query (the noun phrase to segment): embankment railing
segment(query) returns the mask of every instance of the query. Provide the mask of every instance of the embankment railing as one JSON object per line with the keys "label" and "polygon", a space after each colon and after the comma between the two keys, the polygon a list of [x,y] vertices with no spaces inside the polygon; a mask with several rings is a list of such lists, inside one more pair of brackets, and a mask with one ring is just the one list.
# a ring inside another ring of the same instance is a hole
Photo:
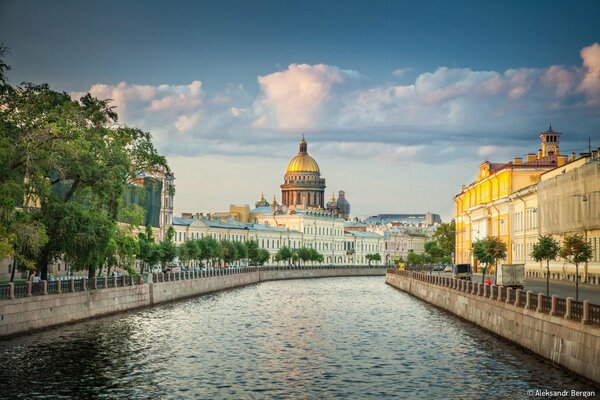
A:
{"label": "embankment railing", "polygon": [[[119,277],[105,276],[91,278],[54,280],[37,282],[29,281],[25,283],[16,284],[12,283],[0,285],[0,301],[35,296],[43,296],[64,293],[139,285],[144,284],[144,278],[139,275],[134,276],[124,275]],[[386,266],[378,265],[346,265],[342,266],[336,265],[305,265],[301,266],[279,266],[257,267],[209,267],[180,271],[149,274],[153,283],[157,283],[214,277],[262,271],[315,270],[348,269],[382,269]]]}
{"label": "embankment railing", "polygon": [[546,296],[541,293],[534,294],[530,291],[525,292],[520,289],[514,290],[508,287],[488,285],[447,277],[419,272],[394,269],[388,269],[387,273],[401,276],[454,290],[476,296],[485,297],[517,307],[528,309],[538,312],[578,321],[584,324],[600,324],[600,305],[593,304],[587,300],[580,302],[574,300],[570,297],[564,299],[557,296]]}

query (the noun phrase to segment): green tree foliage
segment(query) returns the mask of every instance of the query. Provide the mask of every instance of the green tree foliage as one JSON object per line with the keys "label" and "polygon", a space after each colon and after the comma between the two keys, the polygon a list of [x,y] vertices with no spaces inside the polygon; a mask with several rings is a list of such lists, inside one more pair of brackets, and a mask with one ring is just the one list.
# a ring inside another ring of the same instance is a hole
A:
{"label": "green tree foliage", "polygon": [[442,251],[444,256],[451,257],[455,249],[455,234],[456,228],[455,221],[453,218],[450,223],[443,223],[439,225],[435,232],[433,236],[435,242],[437,242],[438,246]]}
{"label": "green tree foliage", "polygon": [[409,268],[412,269],[420,269],[424,267],[427,263],[427,257],[423,254],[418,254],[411,250],[408,252],[407,259],[407,263]]}
{"label": "green tree foliage", "polygon": [[323,255],[321,254],[315,249],[311,247],[312,248],[308,248],[308,260],[312,262],[314,264],[315,262],[322,263],[324,259]]}
{"label": "green tree foliage", "polygon": [[507,246],[499,237],[486,237],[485,239],[480,239],[473,243],[473,254],[484,266],[482,269],[482,283],[485,283],[485,276],[487,271],[492,265],[496,265],[498,260],[506,257]]}
{"label": "green tree foliage", "polygon": [[10,282],[14,281],[15,273],[16,269],[23,270],[33,270],[35,267],[35,262],[41,250],[46,244],[48,240],[44,226],[38,220],[33,220],[31,215],[20,211],[16,211],[11,226],[13,233],[10,237],[11,248],[7,251],[13,259],[13,264],[11,270]]}
{"label": "green tree foliage", "polygon": [[432,264],[436,264],[445,262],[449,261],[447,256],[445,252],[440,246],[438,241],[432,241],[426,243],[424,248],[425,252],[429,259]]}
{"label": "green tree foliage", "polygon": [[256,261],[256,265],[260,265],[261,266],[265,264],[269,259],[270,257],[270,253],[265,249],[259,249],[257,253]]}
{"label": "green tree foliage", "polygon": [[177,255],[177,246],[173,242],[173,238],[175,234],[174,228],[172,226],[168,229],[166,237],[158,246],[158,255],[162,268],[165,269],[169,263],[173,261]]}
{"label": "green tree foliage", "polygon": [[575,298],[578,302],[579,284],[579,264],[588,262],[592,257],[592,249],[591,244],[586,241],[581,234],[573,234],[575,235],[565,236],[563,243],[559,252],[559,255],[570,263],[574,264],[576,268],[576,294]]}
{"label": "green tree foliage", "polygon": [[299,258],[305,266],[306,262],[311,260],[311,256],[312,254],[310,249],[306,247],[302,247],[296,250],[296,252],[298,256],[298,260]]}
{"label": "green tree foliage", "polygon": [[368,265],[371,266],[371,263],[374,261],[378,262],[381,261],[381,257],[379,253],[375,253],[371,254],[367,254],[365,257],[368,261]]}
{"label": "green tree foliage", "polygon": [[531,256],[535,261],[541,262],[545,260],[547,269],[546,273],[547,281],[546,296],[549,296],[549,265],[550,261],[556,259],[560,251],[560,246],[558,242],[550,235],[546,235],[540,237],[537,243],[533,245]]}
{"label": "green tree foliage", "polygon": [[258,264],[259,252],[260,249],[258,243],[254,240],[250,240],[246,242],[245,243],[245,248],[246,246],[248,256],[249,264],[253,266],[260,265]]}
{"label": "green tree foliage", "polygon": [[232,241],[226,240],[220,241],[220,258],[228,265],[233,263],[239,259],[238,248]]}
{"label": "green tree foliage", "polygon": [[289,265],[292,258],[292,251],[289,247],[285,246],[282,246],[278,251],[275,256],[275,260],[276,262],[283,261],[287,264]]}
{"label": "green tree foliage", "polygon": [[221,259],[222,256],[221,245],[217,240],[209,236],[202,238],[199,242],[202,256],[207,262],[211,262],[212,265],[214,265],[215,261]]}
{"label": "green tree foliage", "polygon": [[42,274],[42,279],[46,279],[48,263],[60,257],[79,269],[87,269],[90,276],[105,263],[117,260],[116,254],[123,250],[116,224],[119,219],[131,217],[124,200],[124,193],[140,171],[164,171],[170,173],[166,160],[158,154],[152,143],[151,135],[138,129],[116,124],[117,115],[108,101],[98,100],[87,94],[76,102],[68,94],[54,91],[46,84],[39,85],[27,83],[14,87],[7,84],[5,73],[9,68],[2,60],[6,50],[0,45],[0,170],[0,251],[6,253],[11,246],[5,246],[13,236],[14,211],[21,206],[25,212],[40,214],[33,220],[42,221],[48,240],[37,255],[37,265]]}
{"label": "green tree foliage", "polygon": [[238,257],[239,260],[247,260],[248,258],[248,249],[244,242],[242,242],[236,241],[238,242],[233,242],[237,249]]}
{"label": "green tree foliage", "polygon": [[160,254],[159,245],[155,241],[153,232],[151,226],[147,226],[144,233],[138,233],[138,237],[139,249],[138,258],[142,261],[142,265],[141,272],[143,273],[146,268],[152,268],[158,264],[160,260]]}

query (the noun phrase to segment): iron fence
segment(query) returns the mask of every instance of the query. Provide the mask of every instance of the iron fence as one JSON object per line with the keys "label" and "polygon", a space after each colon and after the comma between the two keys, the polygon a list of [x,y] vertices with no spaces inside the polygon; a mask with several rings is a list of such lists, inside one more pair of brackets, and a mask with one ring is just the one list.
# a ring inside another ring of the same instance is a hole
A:
{"label": "iron fence", "polygon": [[589,304],[589,322],[595,324],[600,324],[600,305],[593,304]]}
{"label": "iron fence", "polygon": [[572,301],[571,304],[571,318],[574,319],[581,320],[583,316],[583,303],[578,301]]}
{"label": "iron fence", "polygon": [[541,311],[545,313],[550,313],[552,304],[552,297],[550,297],[543,295],[542,298],[542,307]]}
{"label": "iron fence", "polygon": [[557,298],[556,303],[556,314],[564,317],[566,313],[566,299],[561,298]]}

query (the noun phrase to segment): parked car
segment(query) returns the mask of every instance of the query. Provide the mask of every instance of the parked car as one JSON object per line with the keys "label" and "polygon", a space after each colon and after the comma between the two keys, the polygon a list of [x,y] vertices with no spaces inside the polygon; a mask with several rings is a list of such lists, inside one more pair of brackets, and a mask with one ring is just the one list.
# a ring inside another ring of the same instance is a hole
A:
{"label": "parked car", "polygon": [[443,270],[443,272],[452,272],[453,270],[452,266],[446,266]]}

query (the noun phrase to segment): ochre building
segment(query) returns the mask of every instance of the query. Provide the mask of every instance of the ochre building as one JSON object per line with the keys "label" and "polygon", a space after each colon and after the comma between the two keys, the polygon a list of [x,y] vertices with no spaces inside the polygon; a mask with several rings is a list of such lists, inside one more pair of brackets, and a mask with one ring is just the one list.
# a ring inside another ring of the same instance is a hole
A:
{"label": "ochre building", "polygon": [[[507,245],[507,257],[499,263],[512,263],[515,249],[511,244],[515,230],[512,224],[528,224],[517,230],[523,236],[528,234],[527,230],[537,229],[537,205],[529,199],[529,202],[519,200],[528,196],[522,189],[538,183],[543,173],[569,162],[569,156],[560,154],[559,144],[561,134],[550,127],[547,131],[539,133],[540,147],[536,153],[529,153],[525,159],[517,157],[512,161],[501,163],[485,161],[480,165],[477,178],[468,185],[463,185],[460,193],[455,196],[456,241],[455,258],[456,263],[471,263],[477,270],[477,261],[472,254],[472,243],[488,236],[500,237]],[[513,202],[521,204],[518,216],[512,216],[512,210],[519,207],[513,207]],[[529,250],[529,246],[518,250],[523,253]],[[575,158],[573,153],[571,160]]]}

